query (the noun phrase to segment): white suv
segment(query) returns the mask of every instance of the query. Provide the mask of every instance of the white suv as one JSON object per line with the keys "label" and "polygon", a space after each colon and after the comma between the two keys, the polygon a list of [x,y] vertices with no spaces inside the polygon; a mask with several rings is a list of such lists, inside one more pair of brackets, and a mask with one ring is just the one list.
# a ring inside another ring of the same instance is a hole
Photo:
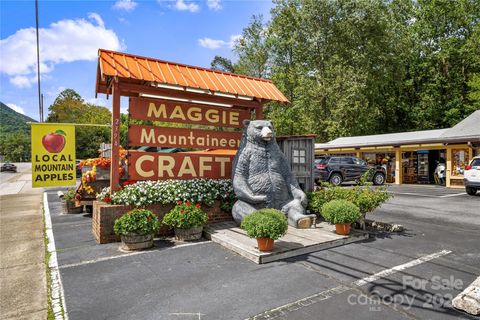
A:
{"label": "white suv", "polygon": [[478,189],[479,191],[480,189],[480,156],[475,156],[472,160],[469,165],[465,167],[464,176],[464,182],[466,190],[466,192],[470,195],[475,195]]}

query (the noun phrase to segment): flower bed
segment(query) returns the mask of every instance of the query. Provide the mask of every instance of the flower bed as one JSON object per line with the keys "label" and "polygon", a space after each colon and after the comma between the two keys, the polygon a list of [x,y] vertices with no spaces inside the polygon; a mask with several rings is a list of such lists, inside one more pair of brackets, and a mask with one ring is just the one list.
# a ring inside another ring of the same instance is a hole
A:
{"label": "flower bed", "polygon": [[[123,189],[110,196],[109,188],[104,189],[97,196],[98,201],[94,202],[93,212],[92,231],[97,242],[104,243],[120,241],[119,237],[115,235],[113,229],[114,221],[125,212],[137,207],[146,208],[156,214],[160,219],[175,206],[178,201],[197,203],[201,204],[201,208],[206,212],[209,218],[209,223],[232,220],[231,207],[235,200],[231,180],[195,179],[190,180],[174,180],[152,181],[128,182]],[[160,235],[170,235],[171,231],[163,225],[159,232]]]}
{"label": "flower bed", "polygon": [[[120,241],[120,237],[114,233],[114,221],[126,212],[135,208],[135,205],[112,205],[99,201],[94,201],[93,204],[92,227],[92,232],[97,243],[101,244]],[[220,201],[214,201],[212,206],[201,205],[202,210],[206,212],[208,216],[208,223],[227,221],[233,220],[231,212],[226,212],[222,210]],[[153,204],[141,207],[151,211],[158,216],[159,220],[162,220],[165,214],[171,210],[177,204],[174,203],[170,204]],[[169,227],[162,225],[157,235],[164,236],[168,236],[173,235],[173,231],[169,229]]]}

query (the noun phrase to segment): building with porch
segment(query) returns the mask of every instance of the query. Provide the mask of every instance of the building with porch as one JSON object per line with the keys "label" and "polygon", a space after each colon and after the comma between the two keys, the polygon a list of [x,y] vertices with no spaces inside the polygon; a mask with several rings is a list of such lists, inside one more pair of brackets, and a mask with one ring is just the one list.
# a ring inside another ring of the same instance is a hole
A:
{"label": "building with porch", "polygon": [[320,143],[315,145],[315,153],[316,157],[324,155],[345,155],[356,156],[372,164],[380,164],[386,167],[387,175],[386,179],[387,183],[404,184],[434,184],[434,174],[437,163],[445,163],[445,182],[447,187],[463,187],[463,172],[473,156],[480,155],[480,110],[477,110],[452,128],[385,134],[337,138],[327,143]]}

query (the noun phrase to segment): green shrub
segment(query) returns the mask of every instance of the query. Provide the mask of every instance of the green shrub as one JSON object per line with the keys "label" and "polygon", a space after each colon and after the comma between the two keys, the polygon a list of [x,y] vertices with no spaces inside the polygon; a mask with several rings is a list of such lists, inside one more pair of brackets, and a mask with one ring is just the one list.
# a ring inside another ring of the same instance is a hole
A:
{"label": "green shrub", "polygon": [[206,224],[208,220],[208,216],[201,208],[200,204],[193,204],[189,202],[183,203],[178,201],[176,206],[164,216],[162,223],[172,228],[183,229],[188,229],[202,226]]}
{"label": "green shrub", "polygon": [[339,224],[352,223],[360,219],[362,215],[359,209],[356,205],[349,201],[345,200],[333,200],[328,202],[322,206],[322,215],[325,220],[333,224]]}
{"label": "green shrub", "polygon": [[134,234],[143,235],[156,234],[160,227],[160,223],[158,217],[150,211],[145,209],[140,209],[136,208],[126,213],[119,218],[115,220],[114,227],[114,232],[118,235],[125,235]]}
{"label": "green shrub", "polygon": [[336,200],[341,199],[349,201],[356,205],[360,210],[360,211],[363,216],[367,213],[372,211],[388,200],[391,196],[384,187],[362,187],[360,186],[352,188],[338,187],[327,187],[311,193],[309,195],[309,207],[312,212],[322,216],[322,206],[332,200]]}
{"label": "green shrub", "polygon": [[286,234],[288,228],[288,224],[286,216],[280,211],[275,209],[261,209],[249,215],[244,218],[241,224],[241,228],[245,230],[248,236],[252,238],[269,238],[275,240],[282,236]]}
{"label": "green shrub", "polygon": [[75,188],[68,188],[67,192],[64,193],[63,198],[63,199],[67,201],[72,200],[75,198],[76,191]]}

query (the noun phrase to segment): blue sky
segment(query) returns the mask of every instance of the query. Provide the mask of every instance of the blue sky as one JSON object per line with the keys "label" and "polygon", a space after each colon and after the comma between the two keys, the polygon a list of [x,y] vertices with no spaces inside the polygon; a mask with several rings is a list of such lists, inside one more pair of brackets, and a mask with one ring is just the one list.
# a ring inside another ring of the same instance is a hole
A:
{"label": "blue sky", "polygon": [[[103,48],[188,64],[207,67],[215,55],[220,55],[235,59],[230,47],[232,40],[241,33],[253,14],[262,14],[268,20],[272,2],[264,0],[246,1],[206,0],[199,1],[177,0],[167,1],[163,0],[61,1],[40,1],[39,6],[41,88],[44,98],[45,119],[48,112],[48,107],[63,89],[72,88],[82,95],[86,101],[111,107],[111,100],[105,100],[105,96],[100,94],[97,100],[94,93],[97,61],[97,49]],[[0,1],[0,101],[35,119],[39,120],[36,72],[35,1]]]}

